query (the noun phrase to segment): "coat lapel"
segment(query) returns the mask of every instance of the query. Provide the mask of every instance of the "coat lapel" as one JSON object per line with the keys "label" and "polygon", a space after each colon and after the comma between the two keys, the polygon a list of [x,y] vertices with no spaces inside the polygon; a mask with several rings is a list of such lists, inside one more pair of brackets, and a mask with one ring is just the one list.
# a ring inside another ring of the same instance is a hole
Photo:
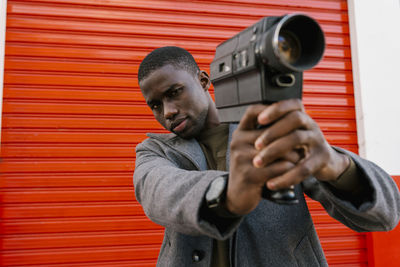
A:
{"label": "coat lapel", "polygon": [[[172,149],[177,151],[182,154],[194,164],[198,169],[198,170],[203,171],[208,169],[206,159],[202,150],[199,144],[196,139],[192,138],[193,139],[183,139],[172,133],[166,134],[162,134],[148,133],[147,136],[151,137],[163,142],[167,145]],[[226,164],[228,170],[229,168],[230,144],[232,137],[233,131],[237,128],[237,124],[230,124],[229,130],[228,145],[227,149]]]}
{"label": "coat lapel", "polygon": [[198,170],[203,171],[208,169],[206,159],[198,142],[194,138],[190,139],[183,139],[172,133],[168,134],[160,134],[148,133],[147,136],[158,140],[162,142],[172,149],[178,152],[178,154],[182,154],[197,167]]}

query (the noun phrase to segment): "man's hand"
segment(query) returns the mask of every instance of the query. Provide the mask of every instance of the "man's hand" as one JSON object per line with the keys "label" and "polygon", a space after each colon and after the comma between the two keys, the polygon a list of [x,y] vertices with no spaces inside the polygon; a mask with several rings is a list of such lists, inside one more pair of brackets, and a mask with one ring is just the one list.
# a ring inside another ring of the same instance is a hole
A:
{"label": "man's hand", "polygon": [[298,184],[312,175],[322,181],[335,181],[345,169],[349,166],[350,160],[347,156],[337,152],[328,144],[316,122],[309,116],[305,112],[301,100],[295,99],[291,99],[275,103],[267,107],[258,115],[257,120],[258,124],[262,125],[271,124],[255,141],[255,147],[258,152],[253,161],[254,167],[263,168],[276,160],[276,158],[280,158],[294,150],[303,151],[303,158],[297,163],[295,167],[284,173],[267,181],[267,187],[272,190],[287,188],[292,185]]}
{"label": "man's hand", "polygon": [[266,110],[266,106],[262,105],[256,105],[249,108],[241,120],[237,129],[233,134],[232,141],[230,145],[231,152],[230,161],[230,173],[226,201],[226,208],[231,212],[238,215],[243,215],[248,213],[256,207],[261,199],[262,188],[268,180],[275,177],[279,177],[293,168],[300,158],[298,154],[293,150],[277,155],[269,155],[266,162],[257,167],[253,166],[253,160],[257,155],[262,156],[260,153],[264,151],[262,145],[261,150],[257,150],[254,145],[257,140],[262,137],[266,130],[264,129],[257,129],[257,118]]}

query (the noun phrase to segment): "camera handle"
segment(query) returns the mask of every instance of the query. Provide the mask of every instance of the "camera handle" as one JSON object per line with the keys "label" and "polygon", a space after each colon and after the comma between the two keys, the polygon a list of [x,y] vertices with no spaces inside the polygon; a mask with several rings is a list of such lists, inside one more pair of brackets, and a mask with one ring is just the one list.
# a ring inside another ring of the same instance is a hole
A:
{"label": "camera handle", "polygon": [[[265,184],[262,190],[262,197],[265,199],[273,202],[279,204],[292,205],[300,203],[295,194],[294,186],[288,187],[290,188],[274,191],[268,189]],[[261,129],[269,127],[272,124],[267,124],[269,125],[259,125],[258,124],[257,129]]]}
{"label": "camera handle", "polygon": [[293,185],[289,188],[276,191],[269,190],[264,184],[264,186],[262,192],[262,196],[263,198],[276,203],[278,204],[282,204],[289,205],[298,204],[299,202],[295,194],[294,187]]}

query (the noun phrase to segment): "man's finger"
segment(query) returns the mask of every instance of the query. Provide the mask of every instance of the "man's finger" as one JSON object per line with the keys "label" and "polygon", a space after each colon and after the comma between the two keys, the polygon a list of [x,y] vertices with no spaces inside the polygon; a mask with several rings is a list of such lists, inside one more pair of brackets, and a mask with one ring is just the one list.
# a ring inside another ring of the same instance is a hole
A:
{"label": "man's finger", "polygon": [[281,161],[277,161],[264,168],[265,170],[266,175],[265,178],[268,179],[269,179],[282,175],[295,167],[296,165],[291,162],[283,160],[279,160]]}
{"label": "man's finger", "polygon": [[286,115],[287,113],[298,110],[300,111],[304,111],[304,107],[301,100],[299,99],[289,99],[273,103],[260,113],[257,119],[259,125],[266,125],[271,123]]}
{"label": "man's finger", "polygon": [[261,150],[253,160],[254,167],[261,167],[265,166],[278,159],[282,158],[291,151],[293,151],[304,145],[306,145],[311,141],[312,137],[309,131],[303,130],[296,130],[285,136],[276,140]]}
{"label": "man's finger", "polygon": [[260,168],[254,168],[248,169],[246,173],[247,183],[262,185],[264,185],[268,180],[282,175],[292,169],[296,166],[294,163],[287,161],[283,160],[279,160],[279,161],[274,162],[267,166],[268,167]]}
{"label": "man's finger", "polygon": [[314,123],[312,119],[305,113],[298,110],[289,113],[285,116],[264,130],[260,137],[256,140],[255,145],[256,149],[260,149],[277,139],[284,136],[297,129],[308,129],[312,128]]}
{"label": "man's finger", "polygon": [[239,123],[238,128],[240,130],[251,130],[256,129],[257,125],[257,118],[260,113],[268,107],[264,105],[251,105],[246,111]]}
{"label": "man's finger", "polygon": [[230,146],[232,150],[236,149],[240,149],[245,146],[245,147],[249,147],[252,148],[257,154],[257,150],[254,147],[254,143],[257,138],[259,137],[262,132],[261,130],[237,130],[233,133],[233,137]]}
{"label": "man's finger", "polygon": [[298,150],[300,149],[295,149],[285,154],[282,158],[282,160],[289,161],[295,164],[299,161],[304,157],[304,153],[300,153],[302,152]]}
{"label": "man's finger", "polygon": [[298,165],[282,175],[272,179],[267,182],[267,187],[271,190],[278,190],[288,188],[293,185],[298,184],[306,179],[311,176],[319,170],[321,169],[324,164],[325,159],[317,155],[312,156],[314,157],[307,158],[300,162]]}

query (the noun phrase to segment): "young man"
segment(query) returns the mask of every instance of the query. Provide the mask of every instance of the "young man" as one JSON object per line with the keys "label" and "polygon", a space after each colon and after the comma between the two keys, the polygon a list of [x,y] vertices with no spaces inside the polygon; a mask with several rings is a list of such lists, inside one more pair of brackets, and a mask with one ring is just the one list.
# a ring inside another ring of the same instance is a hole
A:
{"label": "young man", "polygon": [[[200,70],[192,57],[186,50],[176,47],[162,47],[151,52],[140,65],[138,80],[143,95],[158,122],[172,134],[149,134],[149,138],[137,146],[134,179],[136,198],[142,205],[147,216],[155,222],[165,227],[165,234],[158,261],[158,266],[328,266],[317,236],[302,192],[321,203],[330,215],[356,231],[386,231],[395,227],[399,219],[399,193],[390,176],[378,167],[350,152],[329,146],[317,124],[305,113],[301,100],[286,100],[268,106],[256,105],[250,107],[238,125],[220,125],[216,108],[209,92],[210,80],[206,72]],[[273,190],[294,186],[300,203],[292,206],[276,204],[261,198],[263,185]],[[258,129],[257,125],[271,124],[267,129]]]}

